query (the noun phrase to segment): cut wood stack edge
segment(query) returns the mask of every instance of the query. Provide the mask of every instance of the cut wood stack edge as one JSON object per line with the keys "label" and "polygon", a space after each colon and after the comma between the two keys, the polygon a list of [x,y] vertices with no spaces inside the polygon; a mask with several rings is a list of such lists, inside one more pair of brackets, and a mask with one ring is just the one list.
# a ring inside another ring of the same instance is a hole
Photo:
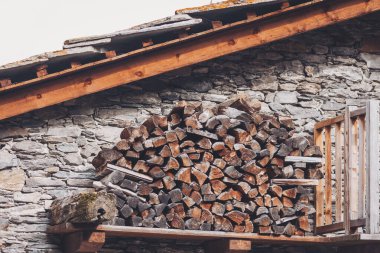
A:
{"label": "cut wood stack edge", "polygon": [[[125,128],[121,134],[121,139],[114,148],[102,150],[93,161],[100,181],[93,182],[96,190],[112,192],[117,196],[118,217],[112,223],[119,225],[200,230],[247,232],[256,232],[262,234],[289,235],[302,235],[311,231],[310,216],[314,213],[312,189],[295,184],[273,184],[272,179],[320,179],[322,174],[319,168],[322,164],[314,162],[320,160],[313,158],[314,164],[292,158],[287,162],[284,157],[320,157],[321,153],[318,147],[312,146],[307,138],[300,136],[293,137],[295,130],[291,118],[283,116],[272,116],[259,113],[252,103],[240,97],[225,102],[214,108],[204,108],[199,104],[181,102],[176,105],[168,116],[154,115],[139,126]],[[310,186],[315,184],[313,180],[308,180]]]}

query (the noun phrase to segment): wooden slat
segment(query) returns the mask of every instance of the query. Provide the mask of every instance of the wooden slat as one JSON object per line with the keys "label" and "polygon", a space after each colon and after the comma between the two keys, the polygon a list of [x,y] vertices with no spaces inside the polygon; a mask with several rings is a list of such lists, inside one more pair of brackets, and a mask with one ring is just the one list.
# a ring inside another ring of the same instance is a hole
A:
{"label": "wooden slat", "polygon": [[358,155],[359,157],[358,150],[358,119],[356,118],[351,118],[352,124],[351,130],[352,130],[350,145],[351,152],[350,153],[350,158],[351,160],[349,169],[350,179],[350,186],[349,191],[350,201],[351,215],[351,219],[357,219],[359,218],[358,213],[359,193],[358,182],[358,172],[359,174],[358,167]]}
{"label": "wooden slat", "polygon": [[[323,215],[323,205],[324,201],[323,188],[323,180],[321,179],[318,184],[316,188],[315,195],[315,199],[316,205],[315,203],[316,213],[316,226],[321,226],[324,224]],[[321,129],[314,129],[314,141],[315,145],[319,146],[323,152],[323,137]]]}
{"label": "wooden slat", "polygon": [[332,223],[332,168],[331,164],[332,162],[331,151],[332,147],[331,136],[331,127],[329,126],[325,128],[325,224],[328,225]]}
{"label": "wooden slat", "polygon": [[321,129],[327,126],[330,126],[334,124],[339,123],[344,121],[344,115],[340,115],[334,118],[327,119],[316,123],[314,127],[316,129]]}
{"label": "wooden slat", "polygon": [[311,157],[293,156],[286,156],[285,158],[285,162],[294,163],[300,162],[307,163],[322,163],[323,159],[320,157]]}
{"label": "wooden slat", "polygon": [[379,228],[379,169],[379,136],[378,138],[379,130],[379,101],[367,101],[366,128],[366,156],[366,165],[367,169],[366,178],[367,182],[366,191],[366,214],[367,218],[366,229],[366,233],[371,234],[375,234],[380,233]]}
{"label": "wooden slat", "polygon": [[342,222],[342,125],[341,123],[337,123],[335,127],[335,163],[336,185],[336,200],[335,204],[336,208],[335,213],[336,217],[336,222]]}
{"label": "wooden slat", "polygon": [[[320,235],[321,234],[332,233],[346,229],[344,228],[344,224],[343,222],[339,222],[337,223],[336,223],[319,227],[316,228],[316,234]],[[355,228],[365,226],[366,219],[359,219],[357,220],[351,220],[350,225],[351,223],[351,228]]]}
{"label": "wooden slat", "polygon": [[345,156],[344,165],[344,189],[343,193],[344,199],[344,220],[343,220],[345,232],[347,235],[351,233],[350,228],[351,230],[350,222],[351,218],[350,211],[351,211],[350,204],[350,177],[351,157],[350,150],[351,144],[351,140],[350,136],[351,136],[352,123],[351,121],[349,108],[347,107],[344,114],[345,118],[344,124],[344,158]]}
{"label": "wooden slat", "polygon": [[[39,82],[44,85],[27,86],[12,93],[0,93],[0,119],[8,118],[23,113],[83,96],[143,79],[225,55],[268,43],[339,22],[380,10],[380,2],[376,0],[369,0],[365,2],[361,0],[338,0],[329,2],[330,6],[327,12],[322,1],[312,2],[302,7],[290,7],[254,20],[245,20],[233,25],[227,25],[209,32],[194,37],[190,36],[184,40],[179,40],[168,42],[157,47],[151,46],[152,50],[137,51],[122,57],[115,57],[111,60],[106,60],[80,67],[63,73],[71,75],[63,76],[61,72],[48,78],[35,80],[27,83]],[[257,22],[258,29],[253,33],[252,23]],[[289,15],[277,15],[281,13],[289,13]],[[258,23],[265,18],[266,22]],[[338,18],[332,19],[331,15]]]}
{"label": "wooden slat", "polygon": [[365,133],[365,116],[362,115],[358,117],[357,122],[358,120],[358,218],[364,218],[365,216],[365,194],[366,190],[365,183]]}
{"label": "wooden slat", "polygon": [[309,186],[317,186],[319,182],[319,180],[315,179],[272,179],[271,182],[273,184],[288,186],[298,185]]}
{"label": "wooden slat", "polygon": [[149,176],[132,170],[115,165],[111,164],[107,164],[107,168],[114,171],[119,171],[124,173],[128,176],[127,177],[135,178],[136,179],[145,181],[151,183],[149,182],[153,182],[153,178]]}

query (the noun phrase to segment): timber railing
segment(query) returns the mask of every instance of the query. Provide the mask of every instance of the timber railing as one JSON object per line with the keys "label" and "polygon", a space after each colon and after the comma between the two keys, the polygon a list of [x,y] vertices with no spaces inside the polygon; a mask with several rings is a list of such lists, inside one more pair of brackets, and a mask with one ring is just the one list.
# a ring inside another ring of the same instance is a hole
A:
{"label": "timber railing", "polygon": [[[314,143],[319,146],[324,155],[323,172],[324,178],[320,180],[315,190],[316,214],[316,234],[331,233],[344,230],[346,234],[361,232],[368,234],[375,234],[380,233],[379,224],[380,215],[379,206],[379,122],[379,101],[368,101],[365,107],[354,110],[346,109],[344,114],[339,116],[316,123],[314,130]],[[362,231],[357,230],[363,227]]]}

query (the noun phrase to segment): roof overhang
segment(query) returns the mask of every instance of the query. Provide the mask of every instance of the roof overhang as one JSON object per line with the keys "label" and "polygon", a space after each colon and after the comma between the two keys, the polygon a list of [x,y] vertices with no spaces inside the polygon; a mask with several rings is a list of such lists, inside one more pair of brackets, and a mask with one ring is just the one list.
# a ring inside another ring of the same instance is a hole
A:
{"label": "roof overhang", "polygon": [[191,35],[181,39],[177,39],[137,50],[118,56],[90,63],[27,81],[0,89],[0,119],[4,119],[24,113],[122,85],[215,58],[282,39],[368,14],[380,10],[380,0],[316,0],[299,5],[293,6],[263,15],[236,22]]}

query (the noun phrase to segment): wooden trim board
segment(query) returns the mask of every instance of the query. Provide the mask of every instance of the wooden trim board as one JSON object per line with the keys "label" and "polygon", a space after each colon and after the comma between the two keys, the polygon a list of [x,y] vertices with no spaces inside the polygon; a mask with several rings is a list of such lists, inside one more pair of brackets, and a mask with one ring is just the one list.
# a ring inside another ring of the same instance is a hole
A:
{"label": "wooden trim board", "polygon": [[298,245],[327,244],[333,245],[364,244],[370,242],[380,242],[380,235],[366,235],[362,234],[344,235],[340,235],[331,237],[311,236],[294,236],[290,237],[282,236],[265,236],[252,233],[239,233],[229,232],[207,231],[185,230],[170,229],[150,228],[119,226],[105,225],[91,226],[87,229],[84,227],[78,228],[71,224],[62,224],[48,228],[48,232],[52,234],[68,234],[77,231],[83,231],[88,230],[92,231],[105,232],[106,237],[117,237],[152,238],[170,239],[185,240],[201,240],[203,241],[221,239],[232,239],[249,240],[257,244],[275,244]]}
{"label": "wooden trim board", "polygon": [[71,75],[63,76],[35,85],[0,93],[0,120],[83,96],[115,87],[184,67],[250,48],[258,46],[337,23],[380,10],[380,0],[335,0],[327,3],[311,4],[304,8],[295,8],[286,15],[276,15],[271,18],[255,22],[251,21],[236,27],[231,26],[224,32],[215,31],[201,38],[195,38],[154,51],[148,51],[143,55],[131,58],[108,62],[100,67],[95,66],[87,69],[79,67]]}

